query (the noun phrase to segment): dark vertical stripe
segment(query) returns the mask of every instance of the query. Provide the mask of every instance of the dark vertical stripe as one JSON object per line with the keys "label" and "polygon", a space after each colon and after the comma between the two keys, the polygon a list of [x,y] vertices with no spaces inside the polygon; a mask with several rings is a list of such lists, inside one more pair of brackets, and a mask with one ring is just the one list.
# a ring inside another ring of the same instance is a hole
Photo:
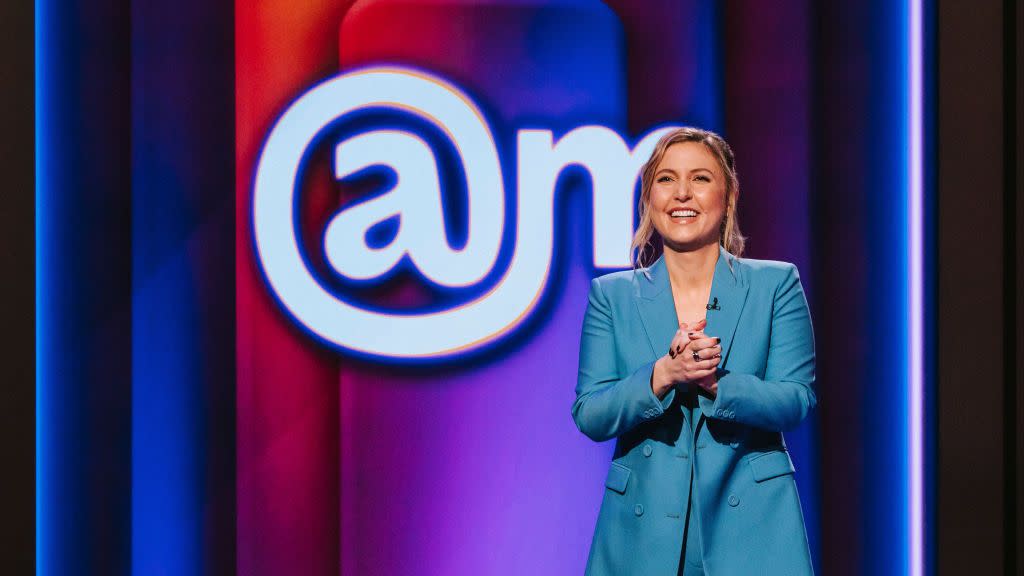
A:
{"label": "dark vertical stripe", "polygon": [[132,450],[132,565],[134,574],[230,574],[235,572],[235,462],[234,437],[235,363],[234,239],[233,6],[228,2],[145,0],[132,2],[131,82],[132,156],[132,351],[133,355]]}
{"label": "dark vertical stripe", "polygon": [[0,475],[0,507],[4,512],[0,527],[0,574],[28,574],[34,570],[34,444],[35,384],[34,328],[35,317],[34,242],[33,9],[31,2],[1,2],[0,7],[0,124],[0,162],[3,166],[3,192],[0,196],[0,266],[4,279],[0,284],[0,326],[0,364],[4,367],[0,393],[0,448],[3,454],[3,471]]}
{"label": "dark vertical stripe", "polygon": [[37,184],[37,449],[38,573],[46,575],[128,574],[130,560],[131,252],[129,30],[130,3],[122,0],[63,2],[37,1],[36,72]]}
{"label": "dark vertical stripe", "polygon": [[[819,298],[812,266],[812,255],[817,249],[811,194],[811,104],[813,96],[811,18],[807,0],[787,0],[769,3],[721,3],[721,62],[724,102],[724,134],[735,152],[741,191],[738,204],[741,229],[748,239],[744,256],[788,261],[797,264],[812,309]],[[818,449],[820,434],[817,409],[797,428],[784,434],[796,466],[797,483],[816,572],[821,572]],[[817,317],[813,318],[815,330],[823,329]],[[829,344],[816,337],[819,349]],[[817,380],[818,391],[829,383]]]}
{"label": "dark vertical stripe", "polygon": [[865,86],[870,80],[862,54],[853,49],[857,33],[866,34],[866,15],[854,5],[843,3],[813,3],[813,49],[812,146],[811,176],[813,228],[817,249],[813,255],[813,274],[819,294],[827,295],[814,302],[815,338],[823,344],[818,348],[819,411],[824,448],[821,454],[821,515],[823,519],[821,561],[824,574],[849,575],[865,574],[865,525],[869,516],[864,470],[874,460],[864,449],[867,428],[861,416],[866,410],[863,389],[868,376],[863,358],[868,324],[865,312],[868,297],[865,228],[847,215],[864,213],[864,177],[855,167],[865,165],[863,119],[867,116]]}
{"label": "dark vertical stripe", "polygon": [[1016,253],[1014,273],[1015,281],[1015,321],[1016,327],[1014,347],[1011,351],[1016,360],[1014,368],[1016,392],[1014,398],[1016,404],[1015,455],[1015,484],[1013,488],[1016,500],[1015,539],[1013,548],[1018,552],[1015,560],[1018,573],[1024,570],[1024,487],[1024,288],[1024,241],[1024,236],[1017,231],[1024,222],[1024,112],[1021,107],[1024,102],[1024,76],[1020,72],[1020,67],[1024,65],[1024,13],[1019,2],[1011,0],[1007,3],[1015,7],[1013,15],[1014,27],[1013,78],[1015,87],[1013,97],[1015,114],[1012,120],[1016,127],[1014,135],[1014,183],[1012,195],[1015,200],[1013,210],[1016,215],[1014,226],[1015,242],[1011,247]]}
{"label": "dark vertical stripe", "polygon": [[944,573],[1001,574],[1008,573],[1005,527],[1008,502],[1006,498],[1006,363],[1006,283],[1005,176],[1004,126],[1006,122],[1003,1],[989,0],[967,3],[945,0],[938,4],[938,163],[938,248],[941,265],[938,271],[939,327],[937,346],[938,443],[936,493],[937,532],[936,537],[937,563]]}
{"label": "dark vertical stripe", "polygon": [[1019,426],[1017,401],[1019,374],[1017,367],[1017,333],[1019,328],[1017,309],[1017,201],[1017,173],[1018,169],[1017,142],[1018,121],[1017,76],[1020,63],[1017,57],[1017,0],[1004,0],[1003,5],[1003,167],[1004,189],[1002,215],[1005,235],[1003,249],[1003,303],[1005,320],[1003,324],[1003,356],[1004,388],[1003,392],[1004,448],[1004,470],[1005,514],[1003,518],[1005,566],[1006,573],[1017,574],[1020,567],[1017,529],[1019,509],[1017,482],[1017,461]]}

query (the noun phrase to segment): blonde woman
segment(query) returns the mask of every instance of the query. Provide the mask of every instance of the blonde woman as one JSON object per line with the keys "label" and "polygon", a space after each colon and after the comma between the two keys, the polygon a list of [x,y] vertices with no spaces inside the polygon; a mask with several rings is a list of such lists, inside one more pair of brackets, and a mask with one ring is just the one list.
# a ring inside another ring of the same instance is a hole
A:
{"label": "blonde woman", "polygon": [[815,405],[815,352],[810,314],[796,266],[782,261],[740,258],[745,243],[735,216],[739,189],[733,153],[722,137],[712,132],[688,126],[663,136],[641,173],[640,221],[633,243],[634,269],[593,279],[582,329],[576,398],[571,412],[578,429],[595,442],[617,439],[585,572],[593,576],[639,574],[800,575],[813,573],[798,491],[783,432],[798,425]]}

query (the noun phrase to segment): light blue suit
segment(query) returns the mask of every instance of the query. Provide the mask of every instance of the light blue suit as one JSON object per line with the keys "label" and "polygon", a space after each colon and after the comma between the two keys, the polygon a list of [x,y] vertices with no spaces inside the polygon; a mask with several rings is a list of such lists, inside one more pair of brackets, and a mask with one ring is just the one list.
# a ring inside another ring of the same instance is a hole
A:
{"label": "light blue suit", "polygon": [[694,475],[694,496],[704,568],[708,576],[795,575],[812,574],[808,542],[791,459],[781,432],[797,426],[815,405],[815,350],[809,310],[796,266],[780,261],[737,258],[720,246],[710,294],[720,309],[708,310],[705,335],[721,337],[722,354],[716,399],[700,396],[696,440],[680,400],[684,391],[673,388],[659,401],[649,384],[655,361],[666,353],[679,324],[663,256],[646,269],[615,272],[592,280],[583,326],[576,397],[571,413],[579,430],[596,442],[617,438],[586,569],[590,576],[675,575],[679,563],[691,470]]}

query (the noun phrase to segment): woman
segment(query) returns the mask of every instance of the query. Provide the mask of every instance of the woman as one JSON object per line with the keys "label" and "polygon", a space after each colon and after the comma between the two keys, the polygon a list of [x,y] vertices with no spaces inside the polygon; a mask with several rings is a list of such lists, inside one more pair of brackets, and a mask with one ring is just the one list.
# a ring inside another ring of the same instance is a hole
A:
{"label": "woman", "polygon": [[662,137],[641,173],[640,222],[633,241],[634,269],[605,275],[592,281],[582,331],[576,399],[571,413],[578,428],[596,442],[617,438],[587,565],[587,575],[711,574],[718,576],[774,574],[792,576],[812,573],[810,554],[792,464],[782,432],[798,425],[816,404],[814,388],[815,352],[809,311],[796,267],[787,262],[739,258],[745,244],[736,220],[738,185],[732,150],[715,132],[683,127]]}

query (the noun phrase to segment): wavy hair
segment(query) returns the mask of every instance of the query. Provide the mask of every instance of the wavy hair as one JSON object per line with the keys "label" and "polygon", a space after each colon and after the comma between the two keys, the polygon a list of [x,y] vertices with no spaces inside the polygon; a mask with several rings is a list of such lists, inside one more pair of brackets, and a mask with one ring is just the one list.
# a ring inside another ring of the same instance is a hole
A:
{"label": "wavy hair", "polygon": [[641,170],[641,191],[638,206],[639,223],[632,241],[630,251],[635,269],[649,266],[661,253],[663,249],[662,241],[654,226],[649,207],[655,172],[670,145],[687,142],[698,142],[704,144],[717,160],[726,178],[726,212],[720,228],[719,244],[736,257],[741,256],[747,240],[740,230],[737,218],[737,199],[739,191],[739,185],[734,156],[730,147],[721,136],[714,132],[694,127],[682,127],[667,133],[657,143],[650,157]]}

